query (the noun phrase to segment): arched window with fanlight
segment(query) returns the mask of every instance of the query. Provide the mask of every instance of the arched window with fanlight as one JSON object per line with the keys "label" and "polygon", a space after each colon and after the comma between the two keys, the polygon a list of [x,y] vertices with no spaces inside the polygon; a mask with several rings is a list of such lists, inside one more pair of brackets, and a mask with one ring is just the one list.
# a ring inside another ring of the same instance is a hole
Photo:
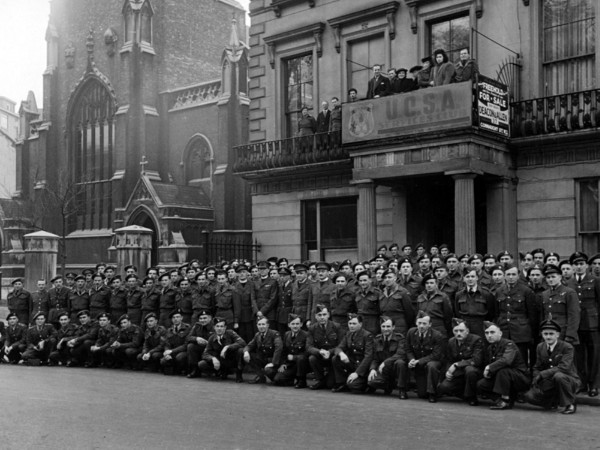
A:
{"label": "arched window with fanlight", "polygon": [[195,184],[199,182],[211,180],[213,171],[213,151],[209,141],[203,135],[196,135],[189,141],[185,154],[185,159],[184,164],[186,184]]}
{"label": "arched window with fanlight", "polygon": [[69,183],[70,195],[76,196],[76,202],[73,202],[74,210],[69,217],[69,231],[77,229],[93,229],[112,228],[112,205],[111,180],[113,173],[113,157],[115,138],[115,100],[103,82],[94,77],[89,77],[78,89],[69,111],[68,130],[69,159],[71,163],[69,173]]}

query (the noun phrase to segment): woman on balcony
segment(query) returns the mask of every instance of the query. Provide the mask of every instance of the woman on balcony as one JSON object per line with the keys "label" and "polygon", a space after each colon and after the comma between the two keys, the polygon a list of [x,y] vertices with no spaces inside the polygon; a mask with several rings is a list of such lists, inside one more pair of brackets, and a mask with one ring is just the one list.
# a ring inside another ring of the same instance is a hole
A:
{"label": "woman on balcony", "polygon": [[443,49],[438,49],[434,51],[435,65],[433,69],[433,81],[432,86],[440,86],[449,84],[453,82],[455,75],[455,68],[454,64],[450,62],[446,53]]}

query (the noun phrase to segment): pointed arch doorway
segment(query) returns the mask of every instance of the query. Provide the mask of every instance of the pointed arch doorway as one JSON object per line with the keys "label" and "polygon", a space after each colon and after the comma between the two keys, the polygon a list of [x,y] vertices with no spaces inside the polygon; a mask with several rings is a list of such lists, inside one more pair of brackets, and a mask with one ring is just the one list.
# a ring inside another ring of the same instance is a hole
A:
{"label": "pointed arch doorway", "polygon": [[151,264],[154,266],[158,265],[159,229],[156,220],[151,212],[144,207],[138,207],[131,215],[128,221],[127,226],[136,225],[150,229],[153,232],[152,237]]}

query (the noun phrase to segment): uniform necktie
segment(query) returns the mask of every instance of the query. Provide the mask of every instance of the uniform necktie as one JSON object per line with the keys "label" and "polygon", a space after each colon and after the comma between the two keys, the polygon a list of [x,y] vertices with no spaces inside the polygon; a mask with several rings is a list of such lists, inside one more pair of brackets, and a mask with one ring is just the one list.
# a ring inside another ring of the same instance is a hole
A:
{"label": "uniform necktie", "polygon": [[581,283],[582,279],[582,275],[577,275],[577,279],[578,283]]}

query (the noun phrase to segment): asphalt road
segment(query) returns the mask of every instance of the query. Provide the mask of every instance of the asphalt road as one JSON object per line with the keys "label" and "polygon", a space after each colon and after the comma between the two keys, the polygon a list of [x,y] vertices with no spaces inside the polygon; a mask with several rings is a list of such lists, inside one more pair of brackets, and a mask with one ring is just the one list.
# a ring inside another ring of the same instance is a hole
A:
{"label": "asphalt road", "polygon": [[2,412],[0,416],[0,448],[5,449],[249,449],[425,449],[435,448],[486,449],[585,449],[600,448],[600,436],[597,430],[600,409],[581,405],[576,415],[568,416],[519,405],[512,411],[490,411],[486,406],[472,407],[455,400],[441,401],[434,405],[414,398],[404,401],[381,395],[359,395],[245,384],[207,379],[193,379],[119,370],[52,367],[32,367],[0,365]]}

